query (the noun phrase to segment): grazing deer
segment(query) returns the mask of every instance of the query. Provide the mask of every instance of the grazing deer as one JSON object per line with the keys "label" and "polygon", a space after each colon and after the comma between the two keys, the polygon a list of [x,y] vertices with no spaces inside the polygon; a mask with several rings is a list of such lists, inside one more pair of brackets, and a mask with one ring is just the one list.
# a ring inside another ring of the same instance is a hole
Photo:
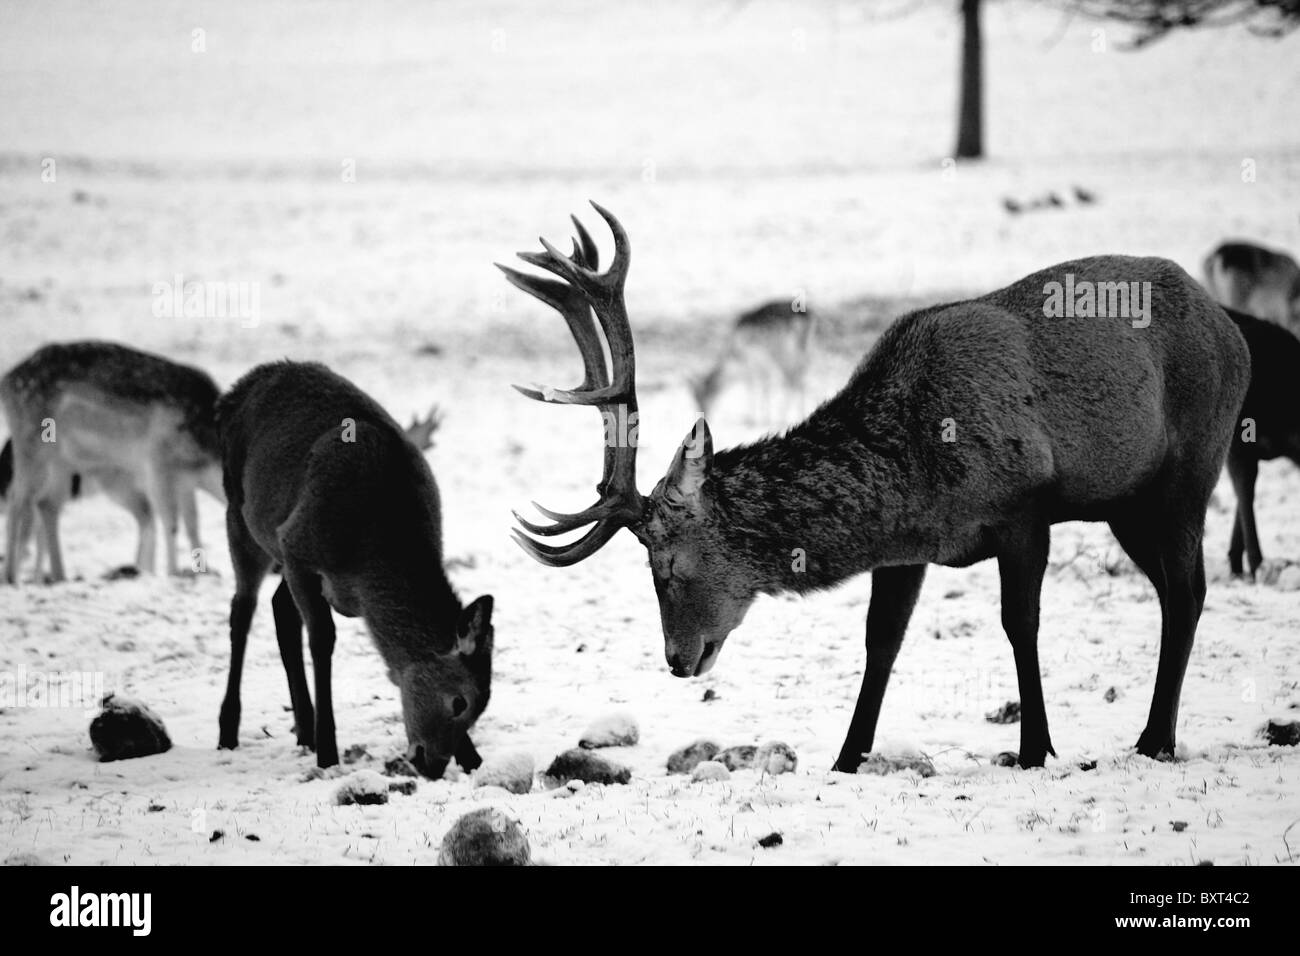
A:
{"label": "grazing deer", "polygon": [[[138,541],[136,564],[120,567],[109,574],[111,578],[129,577],[142,570],[152,573],[154,569],[154,514],[146,488],[140,485],[138,475],[130,470],[119,470],[106,467],[95,467],[87,476],[91,490],[99,490],[131,512],[138,522]],[[414,415],[405,432],[409,440],[423,453],[434,448],[433,437],[443,420],[440,411],[435,404],[425,416]],[[181,476],[178,480],[177,499],[193,549],[200,549],[194,489]],[[12,481],[13,443],[9,439],[0,450],[0,508],[5,504]],[[45,537],[38,533],[35,567],[38,578],[46,563]],[[72,474],[68,498],[75,499],[82,497],[83,478],[82,474]],[[210,491],[224,503],[224,496],[218,475],[215,482],[207,478]]]}
{"label": "grazing deer", "polygon": [[[1152,581],[1160,598],[1163,626],[1154,697],[1136,750],[1150,757],[1173,754],[1180,689],[1206,591],[1201,539],[1207,503],[1223,463],[1250,373],[1246,345],[1225,314],[1185,272],[1167,260],[1108,256],[1063,263],[980,298],[919,310],[901,318],[883,333],[842,391],[785,434],[715,453],[708,426],[701,418],[648,499],[635,488],[635,442],[606,447],[598,504],[569,516],[540,508],[550,525],[518,520],[532,534],[551,536],[594,525],[572,544],[550,546],[516,531],[517,540],[532,557],[549,566],[569,566],[594,554],[621,528],[629,528],[648,550],[670,671],[679,678],[707,673],[758,593],[815,592],[870,569],[874,580],[866,622],[866,668],[862,688],[836,768],[851,773],[872,746],[883,695],[928,563],[962,567],[992,557],[999,562],[1003,624],[1014,651],[1022,709],[1019,763],[1037,767],[1052,752],[1037,656],[1040,598],[1052,524],[1069,520],[1106,520],[1127,552]],[[635,356],[623,293],[630,260],[628,236],[613,215],[596,205],[615,237],[615,258],[603,274],[582,242],[568,258],[543,240],[544,254],[522,253],[522,260],[559,276],[564,284],[503,268],[512,284],[555,306],[585,298],[608,342],[611,366],[607,370],[590,313],[561,308],[584,359],[585,380],[578,389],[520,388],[527,397],[552,403],[596,406],[605,418],[636,421]],[[1059,293],[1062,277],[1075,290],[1084,282],[1149,282],[1147,320],[1048,316],[1048,290]]]}
{"label": "grazing deer", "polygon": [[1207,256],[1203,264],[1204,284],[1216,300],[1227,307],[1272,321],[1300,332],[1300,265],[1289,255],[1246,242],[1224,242]]}
{"label": "grazing deer", "polygon": [[153,572],[155,561],[155,517],[163,521],[168,573],[179,573],[175,545],[178,517],[184,522],[192,548],[200,550],[195,490],[201,488],[223,501],[213,412],[219,389],[205,372],[158,356],[108,342],[84,341],[43,346],[0,379],[0,403],[11,430],[12,484],[7,488],[8,508],[5,579],[16,584],[25,547],[37,515],[42,528],[36,568],[39,575],[43,555],[48,555],[52,582],[65,579],[58,529],[59,512],[83,477],[130,511],[138,524],[137,568]]}
{"label": "grazing deer", "polygon": [[716,400],[732,377],[742,377],[755,400],[761,395],[765,402],[764,421],[770,422],[774,417],[773,392],[781,390],[797,402],[799,415],[803,413],[806,375],[810,358],[810,343],[815,322],[813,314],[797,301],[776,300],[762,305],[740,316],[731,331],[718,359],[708,371],[690,381],[693,396],[702,415],[708,416]]}
{"label": "grazing deer", "polygon": [[1284,456],[1300,465],[1300,340],[1288,330],[1273,323],[1227,308],[1228,313],[1244,336],[1252,361],[1251,379],[1228,452],[1227,467],[1237,500],[1237,505],[1229,553],[1230,571],[1235,575],[1243,574],[1242,556],[1245,551],[1250,578],[1254,578],[1262,561],[1254,510],[1254,494],[1259,462]]}
{"label": "grazing deer", "polygon": [[[227,689],[220,713],[220,748],[237,747],[242,667],[249,629],[263,578],[275,569],[283,576],[271,602],[281,656],[288,678],[298,744],[315,748],[320,768],[339,763],[330,683],[335,630],[331,611],[363,619],[400,693],[411,761],[423,774],[438,779],[453,757],[468,771],[481,764],[468,732],[489,700],[493,640],[491,595],[463,607],[443,571],[439,493],[428,464],[400,426],[369,396],[322,365],[281,362],[253,368],[220,401],[217,409],[227,500],[227,532],[236,581],[230,616],[231,660]],[[302,648],[304,622],[314,668],[315,709],[307,687]]]}

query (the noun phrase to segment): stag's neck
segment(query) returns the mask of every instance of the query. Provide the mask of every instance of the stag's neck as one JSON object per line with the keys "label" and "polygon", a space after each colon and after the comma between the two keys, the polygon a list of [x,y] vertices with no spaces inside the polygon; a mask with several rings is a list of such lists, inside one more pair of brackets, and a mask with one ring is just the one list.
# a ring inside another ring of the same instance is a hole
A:
{"label": "stag's neck", "polygon": [[753,574],[762,593],[805,592],[831,587],[858,574],[884,565],[914,563],[928,550],[916,512],[926,504],[905,422],[886,408],[833,402],[787,433],[718,453],[714,460],[712,484],[727,542]]}

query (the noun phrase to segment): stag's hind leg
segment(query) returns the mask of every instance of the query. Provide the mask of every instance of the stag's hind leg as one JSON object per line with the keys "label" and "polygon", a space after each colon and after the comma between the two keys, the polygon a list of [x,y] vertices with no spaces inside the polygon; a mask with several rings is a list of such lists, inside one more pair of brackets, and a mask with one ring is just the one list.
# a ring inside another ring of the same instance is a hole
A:
{"label": "stag's hind leg", "polygon": [[1048,753],[1055,755],[1049,732],[1037,650],[1042,582],[1047,565],[1050,531],[1047,523],[1035,521],[1007,531],[999,543],[998,561],[1001,585],[1002,623],[1013,650],[1020,696],[1021,710],[1019,765],[1026,768],[1043,766]]}
{"label": "stag's hind leg", "polygon": [[1128,554],[1153,583],[1160,601],[1162,620],[1156,682],[1147,724],[1137,743],[1137,752],[1150,757],[1173,757],[1177,716],[1181,688],[1205,597],[1206,587],[1202,545],[1203,517],[1196,517],[1195,504],[1176,498],[1164,498],[1165,509],[1158,503],[1134,509],[1129,515],[1111,522],[1112,530]]}

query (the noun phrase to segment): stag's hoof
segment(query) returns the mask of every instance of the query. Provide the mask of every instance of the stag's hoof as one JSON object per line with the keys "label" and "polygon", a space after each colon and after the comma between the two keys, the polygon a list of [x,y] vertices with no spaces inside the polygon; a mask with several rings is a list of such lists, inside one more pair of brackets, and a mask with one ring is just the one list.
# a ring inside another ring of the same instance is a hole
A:
{"label": "stag's hoof", "polygon": [[1143,756],[1162,761],[1170,761],[1174,760],[1175,745],[1171,736],[1166,734],[1158,735],[1149,731],[1144,731],[1135,746],[1136,752]]}

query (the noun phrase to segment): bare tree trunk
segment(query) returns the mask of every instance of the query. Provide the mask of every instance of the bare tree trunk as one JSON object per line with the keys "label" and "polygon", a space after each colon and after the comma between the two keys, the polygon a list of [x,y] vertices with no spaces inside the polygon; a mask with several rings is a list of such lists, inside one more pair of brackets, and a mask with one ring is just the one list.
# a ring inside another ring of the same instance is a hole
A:
{"label": "bare tree trunk", "polygon": [[958,139],[956,149],[956,158],[979,158],[983,156],[982,132],[983,123],[982,44],[980,22],[981,0],[961,0],[961,10],[963,25]]}

